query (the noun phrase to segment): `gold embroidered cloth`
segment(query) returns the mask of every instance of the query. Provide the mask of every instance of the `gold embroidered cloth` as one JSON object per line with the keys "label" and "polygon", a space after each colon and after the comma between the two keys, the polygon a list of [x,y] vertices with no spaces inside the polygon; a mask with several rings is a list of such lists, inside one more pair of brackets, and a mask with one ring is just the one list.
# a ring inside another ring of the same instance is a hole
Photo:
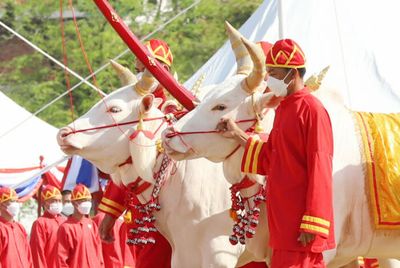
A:
{"label": "gold embroidered cloth", "polygon": [[356,112],[355,116],[357,120],[360,131],[366,170],[367,187],[369,188],[369,196],[371,209],[376,229],[400,229],[400,114],[383,114],[360,112]]}

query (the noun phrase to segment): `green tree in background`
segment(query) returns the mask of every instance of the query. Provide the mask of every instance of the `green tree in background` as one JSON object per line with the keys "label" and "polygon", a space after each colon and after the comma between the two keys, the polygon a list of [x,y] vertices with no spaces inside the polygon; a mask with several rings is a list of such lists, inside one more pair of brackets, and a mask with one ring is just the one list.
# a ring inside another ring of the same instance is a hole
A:
{"label": "green tree in background", "polygon": [[[181,83],[188,78],[215,53],[227,38],[224,27],[224,21],[228,20],[237,28],[247,20],[262,1],[232,0],[203,0],[197,6],[151,37],[164,39],[170,46],[174,55],[174,70],[178,73]],[[14,57],[6,57],[18,39],[0,27],[0,48],[9,48],[0,51],[0,90],[31,112],[35,112],[42,106],[66,91],[66,82],[63,70],[37,52],[23,53]],[[11,27],[58,60],[63,62],[62,43],[59,14],[60,8],[59,1],[49,0],[7,0],[0,4],[0,20]],[[73,4],[78,18],[78,25],[88,58],[93,70],[97,70],[109,60],[128,49],[104,18],[92,1],[82,0],[75,0]],[[193,3],[193,0],[171,0],[171,10],[161,12],[159,1],[153,0],[142,1],[122,0],[109,1],[138,37],[142,38],[179,12]],[[73,21],[68,16],[68,0],[64,0],[63,8],[65,16],[64,22],[68,67],[85,78],[89,73],[80,46]],[[38,116],[53,125],[59,127],[71,122],[69,99],[67,95],[42,112]],[[85,85],[82,85],[73,92],[75,116],[81,115],[100,99],[100,95]],[[119,87],[119,82],[109,66],[96,76],[98,85],[107,94]],[[134,56],[129,51],[118,61],[133,69]],[[70,74],[71,86],[79,82]],[[146,18],[145,22],[137,23],[137,17]]]}

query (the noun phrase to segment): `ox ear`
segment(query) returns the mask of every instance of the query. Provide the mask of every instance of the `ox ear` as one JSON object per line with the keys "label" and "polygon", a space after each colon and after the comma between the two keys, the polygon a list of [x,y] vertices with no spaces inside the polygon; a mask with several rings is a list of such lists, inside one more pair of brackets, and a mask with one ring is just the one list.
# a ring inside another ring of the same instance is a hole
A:
{"label": "ox ear", "polygon": [[156,97],[152,94],[148,94],[144,96],[141,101],[140,110],[143,114],[149,112],[152,107],[157,107],[161,104],[163,100],[160,98],[154,98]]}
{"label": "ox ear", "polygon": [[149,112],[153,105],[154,101],[155,98],[153,94],[147,94],[142,98],[140,106],[140,110],[142,114]]}
{"label": "ox ear", "polygon": [[267,92],[262,95],[258,105],[259,109],[270,108],[274,108],[279,105],[279,104],[282,100],[285,97],[279,97],[275,96],[272,92]]}

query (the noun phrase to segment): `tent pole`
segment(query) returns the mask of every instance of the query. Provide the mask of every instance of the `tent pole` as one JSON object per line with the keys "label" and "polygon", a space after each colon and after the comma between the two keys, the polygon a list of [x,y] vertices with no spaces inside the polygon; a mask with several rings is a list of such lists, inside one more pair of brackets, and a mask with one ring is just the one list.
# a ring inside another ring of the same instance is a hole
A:
{"label": "tent pole", "polygon": [[42,187],[40,186],[38,191],[37,194],[38,205],[37,212],[37,217],[39,218],[41,215],[42,200],[41,197]]}
{"label": "tent pole", "polygon": [[284,22],[283,11],[283,5],[282,0],[276,0],[278,1],[277,6],[278,4],[278,11],[279,29],[279,39],[283,39],[285,35],[284,32],[284,27],[283,20]]}

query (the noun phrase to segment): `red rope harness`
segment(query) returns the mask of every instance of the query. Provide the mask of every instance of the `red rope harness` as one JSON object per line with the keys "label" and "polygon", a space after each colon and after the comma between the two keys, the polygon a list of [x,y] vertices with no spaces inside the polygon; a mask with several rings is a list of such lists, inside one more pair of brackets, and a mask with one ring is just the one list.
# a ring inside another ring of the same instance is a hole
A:
{"label": "red rope harness", "polygon": [[[178,136],[188,135],[199,134],[206,134],[215,133],[219,133],[219,131],[217,130],[206,130],[204,131],[198,131],[184,132],[174,131],[166,135],[167,138],[172,138]],[[255,122],[258,120],[256,119],[246,119],[242,120],[234,121],[238,124],[240,123]]]}
{"label": "red rope harness", "polygon": [[[70,132],[65,134],[65,136],[66,136],[77,133],[95,130],[105,129],[115,127],[119,127],[121,126],[135,124],[140,122],[140,119],[136,120],[119,123],[116,123],[108,125],[101,126],[83,129],[78,130],[74,130]],[[159,120],[163,120],[164,123],[167,119],[166,116],[161,116],[163,117],[146,118],[141,120],[144,122]]]}
{"label": "red rope harness", "polygon": [[234,184],[230,187],[231,193],[232,206],[230,212],[230,217],[234,220],[233,233],[229,238],[229,240],[232,245],[236,245],[239,241],[240,244],[245,244],[245,237],[252,238],[256,233],[255,229],[259,222],[258,217],[259,219],[260,211],[259,205],[266,200],[265,195],[265,190],[263,186],[264,185],[260,185],[257,193],[252,196],[247,197],[243,197],[240,192],[241,190],[249,188],[257,184],[246,176],[238,183]]}

